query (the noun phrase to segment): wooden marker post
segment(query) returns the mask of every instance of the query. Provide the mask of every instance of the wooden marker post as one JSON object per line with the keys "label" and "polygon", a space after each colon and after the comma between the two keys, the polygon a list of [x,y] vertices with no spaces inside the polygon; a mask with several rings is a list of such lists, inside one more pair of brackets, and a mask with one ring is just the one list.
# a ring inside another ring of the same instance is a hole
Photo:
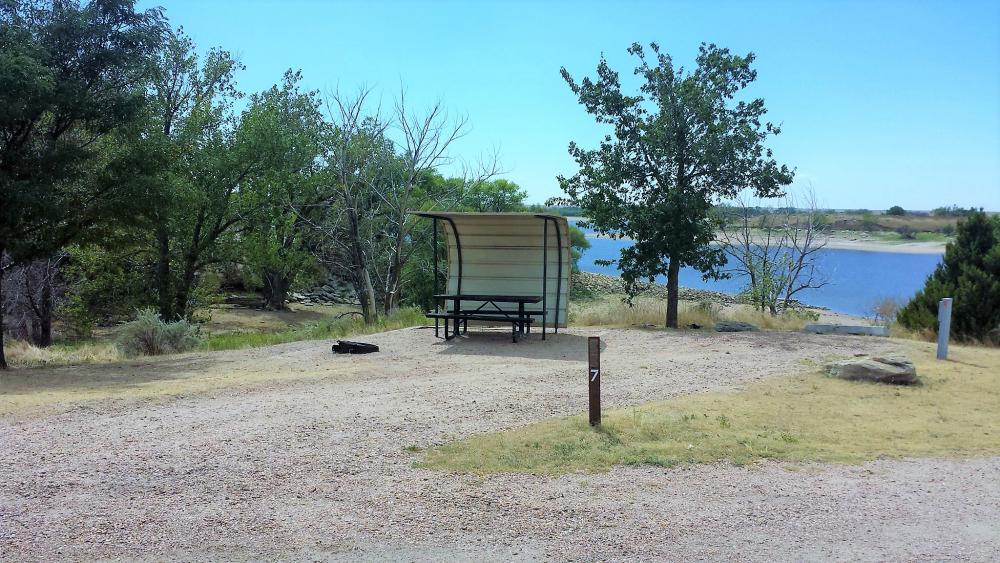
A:
{"label": "wooden marker post", "polygon": [[600,337],[588,337],[588,355],[589,367],[588,371],[589,403],[589,422],[591,426],[598,426],[601,422],[601,407],[600,384],[601,378],[600,355]]}
{"label": "wooden marker post", "polygon": [[936,359],[947,359],[950,334],[950,328],[952,308],[952,298],[943,298],[939,303],[938,316],[939,324],[937,350]]}

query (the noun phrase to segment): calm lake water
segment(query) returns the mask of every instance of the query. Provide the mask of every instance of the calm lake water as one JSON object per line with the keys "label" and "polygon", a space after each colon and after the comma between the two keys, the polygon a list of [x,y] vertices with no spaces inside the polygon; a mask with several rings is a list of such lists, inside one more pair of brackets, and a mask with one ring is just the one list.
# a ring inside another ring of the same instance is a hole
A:
{"label": "calm lake water", "polygon": [[[798,300],[808,304],[828,308],[833,311],[856,315],[866,315],[875,303],[884,297],[892,297],[905,304],[924,284],[925,280],[941,260],[941,254],[911,254],[833,249],[825,249],[819,252],[818,266],[831,283],[821,288],[804,290],[797,295]],[[618,259],[620,249],[632,245],[631,241],[623,241],[587,236],[592,247],[580,259],[580,267],[583,271],[615,275],[620,274],[615,266],[598,266],[593,261],[603,259]],[[734,274],[729,280],[703,281],[699,272],[687,267],[680,273],[680,286],[704,289],[736,294],[746,286],[745,278]],[[656,280],[665,284],[665,276]]]}

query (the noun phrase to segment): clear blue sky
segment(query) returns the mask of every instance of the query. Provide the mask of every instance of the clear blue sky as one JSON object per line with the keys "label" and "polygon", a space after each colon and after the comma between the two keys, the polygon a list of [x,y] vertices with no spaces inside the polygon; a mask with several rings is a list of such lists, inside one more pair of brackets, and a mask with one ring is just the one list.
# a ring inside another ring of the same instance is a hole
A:
{"label": "clear blue sky", "polygon": [[452,152],[469,161],[497,147],[509,177],[527,190],[533,203],[561,193],[554,177],[575,172],[565,148],[571,139],[590,145],[602,132],[577,103],[558,73],[563,65],[575,76],[592,74],[601,53],[625,76],[633,66],[625,50],[633,41],[656,41],[680,63],[690,64],[700,42],[714,42],[738,52],[755,52],[759,77],[751,93],[765,98],[771,120],[783,123],[783,134],[770,143],[779,159],[797,169],[797,183],[811,183],[825,207],[883,209],[896,203],[915,210],[953,204],[1000,210],[1000,2],[651,2],[647,3],[387,2],[141,1],[143,7],[162,5],[174,27],[182,25],[201,47],[220,46],[235,52],[247,68],[238,78],[244,92],[262,90],[279,80],[285,68],[302,69],[307,87],[324,91],[373,86],[388,106],[402,82],[415,105],[441,99],[452,112],[466,114],[474,129]]}

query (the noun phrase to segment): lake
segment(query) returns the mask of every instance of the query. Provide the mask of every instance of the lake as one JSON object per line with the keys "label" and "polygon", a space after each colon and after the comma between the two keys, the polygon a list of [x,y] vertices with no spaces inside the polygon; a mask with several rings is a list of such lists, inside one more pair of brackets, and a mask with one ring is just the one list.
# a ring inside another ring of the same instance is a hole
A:
{"label": "lake", "polygon": [[[926,279],[941,260],[941,254],[912,254],[835,249],[823,249],[817,253],[817,266],[830,282],[822,288],[804,290],[796,295],[797,299],[808,304],[827,308],[833,311],[855,315],[866,315],[879,300],[890,296],[901,303],[907,302],[923,285]],[[620,249],[633,244],[629,241],[592,237],[587,234],[591,247],[579,261],[580,270],[618,276],[617,266],[599,266],[593,261],[604,259],[618,259]],[[715,281],[704,281],[698,272],[690,268],[683,268],[680,274],[680,286],[712,290],[735,295],[746,286],[745,277],[733,274],[733,278]],[[657,277],[658,282],[665,283],[665,276]]]}

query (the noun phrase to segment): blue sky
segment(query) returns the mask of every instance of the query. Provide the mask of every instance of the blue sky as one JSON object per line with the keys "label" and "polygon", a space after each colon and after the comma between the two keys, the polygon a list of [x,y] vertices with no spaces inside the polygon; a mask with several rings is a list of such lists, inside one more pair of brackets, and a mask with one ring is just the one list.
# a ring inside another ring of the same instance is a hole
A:
{"label": "blue sky", "polygon": [[580,107],[558,73],[563,65],[576,77],[592,73],[602,52],[623,75],[630,75],[634,63],[624,51],[634,41],[659,43],[679,63],[690,65],[700,42],[714,42],[738,52],[755,52],[759,77],[750,94],[765,98],[771,120],[783,124],[783,133],[770,142],[779,160],[797,168],[797,185],[810,184],[825,207],[882,209],[897,204],[914,210],[954,204],[1000,210],[1000,2],[660,2],[638,3],[559,2],[243,2],[166,0],[140,3],[143,7],[162,5],[175,28],[181,24],[202,48],[221,46],[237,54],[246,67],[238,81],[246,93],[270,87],[287,68],[302,69],[306,86],[323,91],[372,86],[388,107],[402,82],[413,105],[424,106],[439,98],[453,113],[468,115],[473,131],[455,146],[453,156],[470,161],[498,149],[508,177],[527,190],[533,203],[561,194],[555,176],[575,172],[566,148],[570,139],[589,146],[604,133]]}

